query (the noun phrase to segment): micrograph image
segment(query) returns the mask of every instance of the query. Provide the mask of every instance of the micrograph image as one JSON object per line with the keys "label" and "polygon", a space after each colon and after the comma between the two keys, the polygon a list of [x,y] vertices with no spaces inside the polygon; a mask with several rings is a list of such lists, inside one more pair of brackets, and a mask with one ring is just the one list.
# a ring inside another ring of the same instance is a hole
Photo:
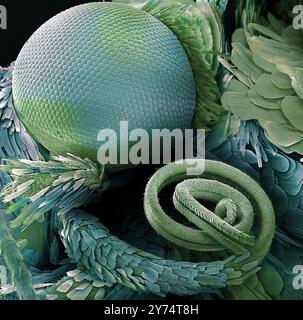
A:
{"label": "micrograph image", "polygon": [[[206,301],[241,300],[303,300],[303,0],[175,0],[42,1],[38,4],[11,0],[6,3],[0,1],[0,300],[83,301],[161,301],[156,310],[120,309],[113,304],[104,314],[138,317],[139,313],[191,315],[198,310],[188,307],[192,303],[202,306]],[[164,308],[165,302],[179,300],[178,307]]]}

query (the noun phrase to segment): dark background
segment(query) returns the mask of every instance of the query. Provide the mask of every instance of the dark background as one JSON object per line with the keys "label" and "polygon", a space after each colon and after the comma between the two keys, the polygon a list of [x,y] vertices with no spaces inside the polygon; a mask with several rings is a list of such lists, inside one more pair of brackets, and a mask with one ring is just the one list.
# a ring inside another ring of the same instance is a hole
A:
{"label": "dark background", "polygon": [[10,64],[10,62],[15,60],[22,47],[31,35],[45,22],[61,11],[80,4],[91,2],[96,2],[96,0],[42,0],[38,1],[28,0],[0,0],[0,5],[4,5],[7,9],[8,15],[8,29],[4,30],[0,29],[0,65],[3,66]]}
{"label": "dark background", "polygon": [[[4,5],[7,9],[8,13],[8,29],[4,30],[0,29],[0,66],[6,66],[16,59],[22,47],[32,34],[46,21],[58,13],[64,10],[77,5],[90,2],[95,2],[98,0],[39,0],[41,1],[33,0],[0,0],[0,5]],[[231,23],[233,19],[229,18],[231,17],[233,4],[235,0],[230,0],[228,11],[231,12],[226,14],[226,24],[232,28]]]}

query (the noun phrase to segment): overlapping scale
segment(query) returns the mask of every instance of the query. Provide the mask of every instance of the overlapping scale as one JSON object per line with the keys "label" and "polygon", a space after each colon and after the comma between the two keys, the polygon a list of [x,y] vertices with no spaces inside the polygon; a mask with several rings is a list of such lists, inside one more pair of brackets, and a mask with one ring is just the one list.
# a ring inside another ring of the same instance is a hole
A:
{"label": "overlapping scale", "polygon": [[242,121],[255,120],[264,130],[270,141],[281,149],[287,152],[295,152],[303,154],[303,73],[303,35],[302,30],[295,30],[292,26],[286,26],[284,22],[278,20],[270,13],[267,20],[260,19],[255,23],[248,23],[234,33],[232,44],[231,64],[223,61],[224,65],[235,75],[222,98],[222,103],[225,109],[238,116]]}

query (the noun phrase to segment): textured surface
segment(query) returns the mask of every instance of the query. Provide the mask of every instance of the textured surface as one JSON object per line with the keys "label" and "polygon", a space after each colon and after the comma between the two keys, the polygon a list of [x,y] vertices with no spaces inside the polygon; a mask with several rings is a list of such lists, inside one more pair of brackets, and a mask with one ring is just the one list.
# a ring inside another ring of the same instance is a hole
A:
{"label": "textured surface", "polygon": [[[1,161],[6,158],[12,158],[16,159],[20,158],[35,159],[38,157],[37,145],[28,134],[20,121],[16,115],[12,95],[12,79],[13,63],[9,68],[0,68],[0,157]],[[32,242],[27,242],[27,248],[20,249],[20,247],[16,240],[20,240],[20,232],[17,230],[10,230],[8,226],[10,221],[16,218],[17,212],[14,212],[9,215],[2,200],[0,202],[0,269],[4,266],[7,268],[9,277],[13,283],[19,297],[23,299],[35,299],[35,295],[31,285],[31,278],[25,264],[30,260],[39,260],[39,253],[34,258],[33,250],[30,249]],[[10,177],[2,171],[0,171],[0,189],[11,181]],[[43,241],[39,242],[40,238],[38,228],[35,232],[36,248],[43,248]],[[0,286],[2,285],[0,280]]]}
{"label": "textured surface", "polygon": [[237,77],[230,81],[227,89],[222,98],[223,107],[239,117],[242,121],[257,120],[271,142],[278,147],[288,153],[296,152],[303,155],[303,30],[295,30],[292,25],[287,26],[284,22],[277,20],[273,15],[269,15],[268,20],[247,24],[243,28],[237,29],[233,35],[232,44],[233,48],[231,58],[232,66],[227,63],[223,63]]}
{"label": "textured surface", "polygon": [[[253,255],[223,261],[224,254],[218,263],[211,252],[189,250],[169,243],[157,233],[146,227],[141,206],[143,186],[141,169],[132,170],[139,177],[122,189],[116,190],[114,195],[107,192],[99,206],[86,208],[87,212],[100,215],[102,225],[97,218],[77,210],[61,213],[69,208],[79,205],[82,200],[86,203],[91,199],[83,198],[89,190],[98,184],[101,173],[90,161],[74,157],[58,158],[54,161],[8,161],[11,177],[25,179],[36,174],[40,177],[32,185],[20,183],[15,190],[20,196],[14,204],[14,209],[28,201],[21,197],[22,193],[31,198],[30,218],[35,220],[36,209],[54,208],[42,221],[32,223],[24,233],[20,234],[18,229],[9,228],[5,220],[0,225],[0,247],[4,248],[0,261],[0,265],[7,265],[13,284],[0,289],[0,298],[14,299],[15,287],[21,300],[33,294],[28,282],[20,281],[23,265],[19,252],[23,254],[24,261],[31,271],[33,287],[40,298],[81,300],[86,299],[120,299],[151,298],[150,293],[161,296],[169,292],[181,295],[199,293],[192,298],[255,299],[303,299],[302,290],[295,290],[293,286],[294,275],[292,271],[294,266],[302,264],[303,254],[302,249],[303,203],[302,199],[303,167],[299,161],[287,156],[267,140],[265,133],[255,120],[243,121],[239,132],[239,118],[228,116],[206,139],[207,158],[222,161],[240,169],[258,181],[272,201],[275,211],[276,221],[275,236],[269,251],[257,272],[244,280],[238,272],[226,267],[232,263],[253,261],[257,249],[265,250],[267,246],[253,245]],[[1,156],[31,158],[34,144],[29,138],[23,142],[18,120],[14,113],[14,104],[11,98],[11,68],[4,70],[0,68],[0,106],[2,110],[0,118],[0,138],[2,151],[6,154]],[[251,187],[247,178],[241,179],[242,173],[234,173],[235,168],[223,171],[229,178],[222,182],[230,184],[235,179],[239,179],[246,192],[257,211],[267,219],[273,214],[267,214],[269,203],[264,210],[260,207],[264,200],[256,202],[259,186]],[[171,192],[162,191],[160,202],[167,213],[172,213]],[[256,1],[242,1],[248,11],[238,10],[244,16],[260,16],[255,9]],[[251,229],[251,234],[263,234],[265,240],[271,232],[266,232],[265,227],[271,225],[262,220]],[[0,209],[7,219],[15,224],[22,211],[17,210],[12,214],[7,214],[1,201]],[[47,174],[52,174],[51,181],[56,179],[53,186],[34,195],[33,192],[48,184]],[[186,198],[176,191],[175,203],[179,206],[187,203]],[[0,172],[0,185],[7,185],[11,179],[5,172]],[[110,177],[109,187],[116,179],[126,181],[121,172]],[[115,225],[111,232],[107,231],[108,215]],[[160,184],[158,171],[152,180]],[[39,256],[46,259],[38,267]],[[218,162],[216,169],[227,165]],[[189,0],[163,0],[170,1],[190,2]],[[276,84],[278,79],[275,71],[273,78]],[[213,187],[211,191],[219,192],[219,187]],[[147,171],[144,175],[147,180],[151,173]],[[138,210],[136,219],[131,213]],[[182,233],[175,230],[175,234],[182,237]],[[119,216],[127,219],[121,223]],[[166,175],[172,180],[170,172]],[[13,191],[9,196],[15,198]],[[232,183],[232,187],[241,187]],[[180,186],[187,186],[187,181]],[[12,243],[15,238],[17,246]]]}
{"label": "textured surface", "polygon": [[18,158],[25,159],[38,159],[37,145],[36,144],[27,132],[24,126],[18,118],[15,111],[12,94],[12,77],[14,66],[14,62],[7,68],[0,68],[0,116],[1,120],[0,131],[0,158],[3,159],[11,158],[18,159]]}
{"label": "textured surface", "polygon": [[113,2],[127,4],[134,7],[139,8],[155,17],[169,28],[177,37],[182,44],[185,51],[189,59],[194,76],[196,87],[196,107],[192,123],[194,128],[210,131],[212,126],[219,122],[224,111],[219,101],[221,97],[216,80],[219,69],[219,62],[217,57],[222,53],[225,40],[221,13],[227,3],[227,0],[219,1],[210,1],[208,2],[203,0],[195,2],[191,0],[167,0],[163,1],[157,0],[113,0]]}
{"label": "textured surface", "polygon": [[97,149],[100,144],[97,140],[99,129],[108,128],[119,130],[119,121],[128,120],[131,128],[143,128],[149,130],[155,128],[190,128],[196,100],[194,78],[186,55],[176,36],[163,24],[155,18],[143,11],[120,4],[106,3],[91,3],[72,8],[54,17],[40,28],[28,41],[18,56],[13,77],[13,92],[17,111],[22,121],[35,138],[54,154],[65,154],[69,152],[77,155],[95,158]]}
{"label": "textured surface", "polygon": [[[255,282],[251,281],[238,287],[233,287],[228,289],[231,293],[231,298],[236,299],[302,299],[302,294],[301,290],[295,290],[292,285],[293,277],[292,271],[294,266],[298,265],[302,265],[302,242],[303,237],[302,228],[303,200],[302,196],[303,172],[303,167],[301,163],[290,158],[278,151],[273,151],[272,148],[264,146],[263,151],[266,155],[266,160],[263,161],[263,167],[259,169],[259,164],[258,154],[255,148],[242,152],[239,148],[239,143],[240,135],[233,135],[226,139],[224,132],[224,122],[222,126],[212,132],[212,134],[208,137],[206,147],[209,152],[207,156],[211,159],[219,159],[245,172],[255,179],[264,189],[270,198],[274,207],[276,218],[276,230],[275,237],[270,250],[258,274],[259,281]],[[261,283],[264,289],[259,288]],[[253,146],[249,144],[250,149]]]}
{"label": "textured surface", "polygon": [[[238,271],[250,272],[259,265],[268,252],[275,232],[275,223],[274,212],[270,200],[262,189],[253,179],[236,169],[220,162],[199,159],[196,165],[199,171],[204,173],[197,179],[188,179],[187,170],[190,166],[183,161],[170,164],[160,169],[150,180],[145,191],[144,208],[148,221],[157,232],[173,243],[186,248],[199,251],[219,251],[225,248],[230,252],[248,256],[232,263]],[[181,214],[197,228],[192,228],[179,223],[172,219],[162,208],[159,201],[159,194],[167,185],[181,181],[175,189],[173,200],[175,208]],[[258,238],[253,237],[251,231],[254,221],[254,213],[259,221],[260,227]],[[216,205],[213,212],[203,205],[206,200]]]}

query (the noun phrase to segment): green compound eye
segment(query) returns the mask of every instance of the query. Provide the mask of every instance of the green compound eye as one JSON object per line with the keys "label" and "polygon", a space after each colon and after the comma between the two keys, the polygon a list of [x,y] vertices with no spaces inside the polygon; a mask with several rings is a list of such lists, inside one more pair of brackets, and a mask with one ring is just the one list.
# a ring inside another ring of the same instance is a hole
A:
{"label": "green compound eye", "polygon": [[120,3],[94,3],[77,6],[55,16],[35,32],[22,49],[17,59],[13,76],[13,95],[18,115],[34,138],[54,155],[65,155],[69,153],[96,161],[97,157],[97,150],[100,145],[97,138],[99,131],[108,128],[118,132],[120,121],[129,121],[129,129],[142,128],[150,133],[152,129],[186,129],[191,127],[209,129],[211,125],[218,122],[224,110],[219,104],[220,95],[215,78],[219,65],[216,55],[221,53],[223,45],[223,27],[219,10],[207,3],[197,4],[191,1],[165,1],[165,2],[153,1],[149,2],[140,9]]}
{"label": "green compound eye", "polygon": [[101,143],[97,141],[98,131],[108,128],[118,131],[120,121],[129,121],[130,129],[141,128],[150,131],[154,128],[182,129],[190,128],[196,103],[196,94],[194,77],[188,58],[181,44],[173,32],[159,20],[144,11],[121,4],[109,3],[91,3],[72,8],[54,17],[37,30],[25,45],[17,59],[13,76],[13,94],[18,114],[25,125],[35,138],[54,155],[70,153],[96,160],[97,150]]}

